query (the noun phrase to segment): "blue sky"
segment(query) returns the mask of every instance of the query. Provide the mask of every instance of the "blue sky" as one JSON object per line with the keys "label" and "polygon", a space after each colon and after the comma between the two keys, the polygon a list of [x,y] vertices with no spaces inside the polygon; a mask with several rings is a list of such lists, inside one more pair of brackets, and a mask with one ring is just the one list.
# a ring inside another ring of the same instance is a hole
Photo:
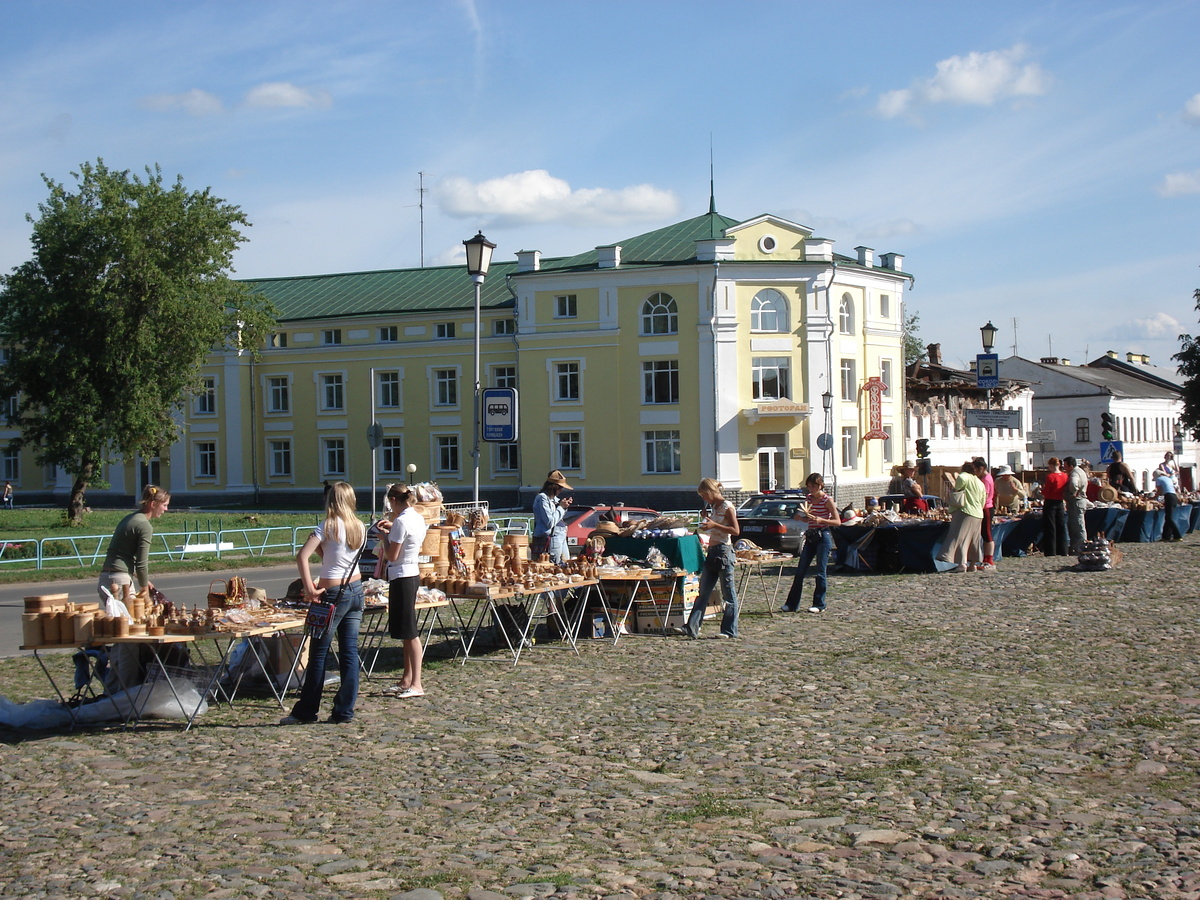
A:
{"label": "blue sky", "polygon": [[926,341],[941,341],[947,363],[962,364],[979,352],[979,327],[990,319],[999,327],[998,351],[1035,358],[1052,353],[1081,363],[1108,350],[1142,352],[1167,365],[1181,331],[1200,332],[1191,294],[1200,284],[1200,53],[1200,2],[1184,2],[685,2],[453,2],[245,0],[195,3],[8,0],[0,40],[0,272],[29,258],[29,214],[46,195],[41,173],[64,183],[85,159],[139,171],[151,164],[243,207],[253,225],[236,261],[239,277],[278,276],[416,266],[421,260],[417,173],[425,172],[424,263],[454,263],[464,240],[482,228],[504,260],[523,248],[560,256],[618,240],[707,211],[711,141],[719,212],[738,219],[772,212],[813,228],[847,255],[859,244],[904,254],[916,285],[907,298]]}

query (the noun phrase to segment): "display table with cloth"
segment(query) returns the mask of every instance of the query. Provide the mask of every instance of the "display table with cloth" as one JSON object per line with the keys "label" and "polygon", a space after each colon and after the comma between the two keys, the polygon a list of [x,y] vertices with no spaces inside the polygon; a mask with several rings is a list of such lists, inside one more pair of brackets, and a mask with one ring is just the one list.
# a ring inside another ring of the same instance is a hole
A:
{"label": "display table with cloth", "polygon": [[1102,532],[1107,540],[1120,541],[1127,525],[1130,510],[1117,506],[1111,507],[1094,507],[1085,511],[1085,521],[1086,533],[1089,539],[1096,539]]}
{"label": "display table with cloth", "polygon": [[1189,533],[1195,531],[1200,525],[1200,502],[1197,502],[1190,504],[1191,513],[1188,531]]}
{"label": "display table with cloth", "polygon": [[[1116,539],[1125,542],[1153,542],[1161,539],[1165,520],[1165,511],[1161,509],[1143,510],[1128,510],[1128,516],[1120,537]],[[1115,539],[1109,534],[1109,540]]]}
{"label": "display table with cloth", "polygon": [[1173,516],[1179,535],[1181,536],[1188,533],[1190,529],[1192,514],[1192,504],[1179,504],[1174,511]]}
{"label": "display table with cloth", "polygon": [[916,519],[879,526],[845,525],[832,527],[836,565],[883,573],[893,573],[906,571],[930,573],[953,567],[935,560],[950,529],[947,521],[932,519]]}
{"label": "display table with cloth", "polygon": [[1041,510],[1027,512],[1019,518],[1011,520],[1012,526],[997,536],[995,524],[993,528],[993,535],[995,540],[998,560],[1002,556],[1015,557],[1027,555],[1031,546],[1040,544],[1043,522]]}
{"label": "display table with cloth", "polygon": [[680,537],[641,538],[616,536],[606,536],[605,541],[605,555],[618,554],[638,560],[645,560],[650,548],[657,548],[665,557],[669,565],[694,573],[700,572],[704,559],[704,554],[698,537],[693,534]]}

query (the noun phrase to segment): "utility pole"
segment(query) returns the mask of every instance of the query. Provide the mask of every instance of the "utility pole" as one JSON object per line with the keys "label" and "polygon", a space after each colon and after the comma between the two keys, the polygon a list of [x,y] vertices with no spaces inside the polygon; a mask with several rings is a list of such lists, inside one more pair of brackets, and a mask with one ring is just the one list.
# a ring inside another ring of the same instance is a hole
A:
{"label": "utility pole", "polygon": [[426,189],[424,186],[424,178],[427,173],[419,172],[419,210],[420,232],[420,267],[424,268],[424,196]]}

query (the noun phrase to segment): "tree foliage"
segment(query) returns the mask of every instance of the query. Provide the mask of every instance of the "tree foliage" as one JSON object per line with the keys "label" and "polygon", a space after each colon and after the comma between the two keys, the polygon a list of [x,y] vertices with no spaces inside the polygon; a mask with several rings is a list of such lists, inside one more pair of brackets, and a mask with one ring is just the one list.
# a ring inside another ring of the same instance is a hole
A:
{"label": "tree foliage", "polygon": [[904,363],[906,368],[916,362],[925,358],[927,349],[922,342],[919,332],[919,312],[913,311],[906,314],[903,321],[903,335]]}
{"label": "tree foliage", "polygon": [[[1189,334],[1181,334],[1179,338],[1182,349],[1171,358],[1178,362],[1178,372],[1186,378],[1183,390],[1183,412],[1181,417],[1183,426],[1191,432],[1193,438],[1200,439],[1200,337],[1194,338]],[[1193,296],[1197,310],[1200,310],[1200,289],[1196,289]]]}
{"label": "tree foliage", "polygon": [[33,257],[0,279],[0,339],[10,354],[0,370],[0,396],[18,398],[7,411],[10,423],[22,432],[9,446],[32,445],[39,465],[55,464],[75,476],[70,512],[73,521],[79,521],[85,487],[100,481],[103,463],[157,455],[178,438],[178,412],[187,396],[199,389],[199,367],[215,346],[256,353],[275,318],[269,302],[230,278],[232,256],[249,225],[242,211],[205,191],[187,191],[180,176],[172,186],[164,184],[160,168],[146,169],[146,178],[111,169],[99,160],[81,165],[73,191],[43,175],[50,197],[31,216]]}

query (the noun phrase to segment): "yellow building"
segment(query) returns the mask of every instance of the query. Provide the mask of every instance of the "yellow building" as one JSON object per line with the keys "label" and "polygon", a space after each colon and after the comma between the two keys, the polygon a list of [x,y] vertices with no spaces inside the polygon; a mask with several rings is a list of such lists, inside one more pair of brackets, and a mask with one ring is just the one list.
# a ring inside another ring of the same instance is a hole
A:
{"label": "yellow building", "polygon": [[[533,249],[492,265],[481,294],[480,386],[515,387],[520,396],[519,437],[514,444],[481,444],[480,495],[496,506],[525,505],[552,468],[564,471],[580,502],[615,501],[665,508],[691,507],[700,478],[714,475],[730,491],[799,486],[813,469],[837,483],[843,501],[877,491],[903,456],[903,298],[911,277],[902,271],[903,257],[859,247],[851,258],[805,227],[768,214],[739,222],[713,212],[572,257],[549,259]],[[115,494],[132,494],[147,477],[169,486],[182,503],[202,504],[257,497],[266,504],[314,500],[324,481],[346,479],[360,489],[407,478],[410,463],[418,480],[437,480],[448,499],[470,499],[473,474],[473,288],[463,266],[257,280],[252,283],[280,309],[279,329],[258,361],[233,352],[214,354],[202,371],[206,389],[183,410],[183,436],[160,461],[140,461],[108,473]],[[873,403],[864,386],[873,377],[886,384]],[[372,422],[380,425],[374,452],[367,441]]]}

